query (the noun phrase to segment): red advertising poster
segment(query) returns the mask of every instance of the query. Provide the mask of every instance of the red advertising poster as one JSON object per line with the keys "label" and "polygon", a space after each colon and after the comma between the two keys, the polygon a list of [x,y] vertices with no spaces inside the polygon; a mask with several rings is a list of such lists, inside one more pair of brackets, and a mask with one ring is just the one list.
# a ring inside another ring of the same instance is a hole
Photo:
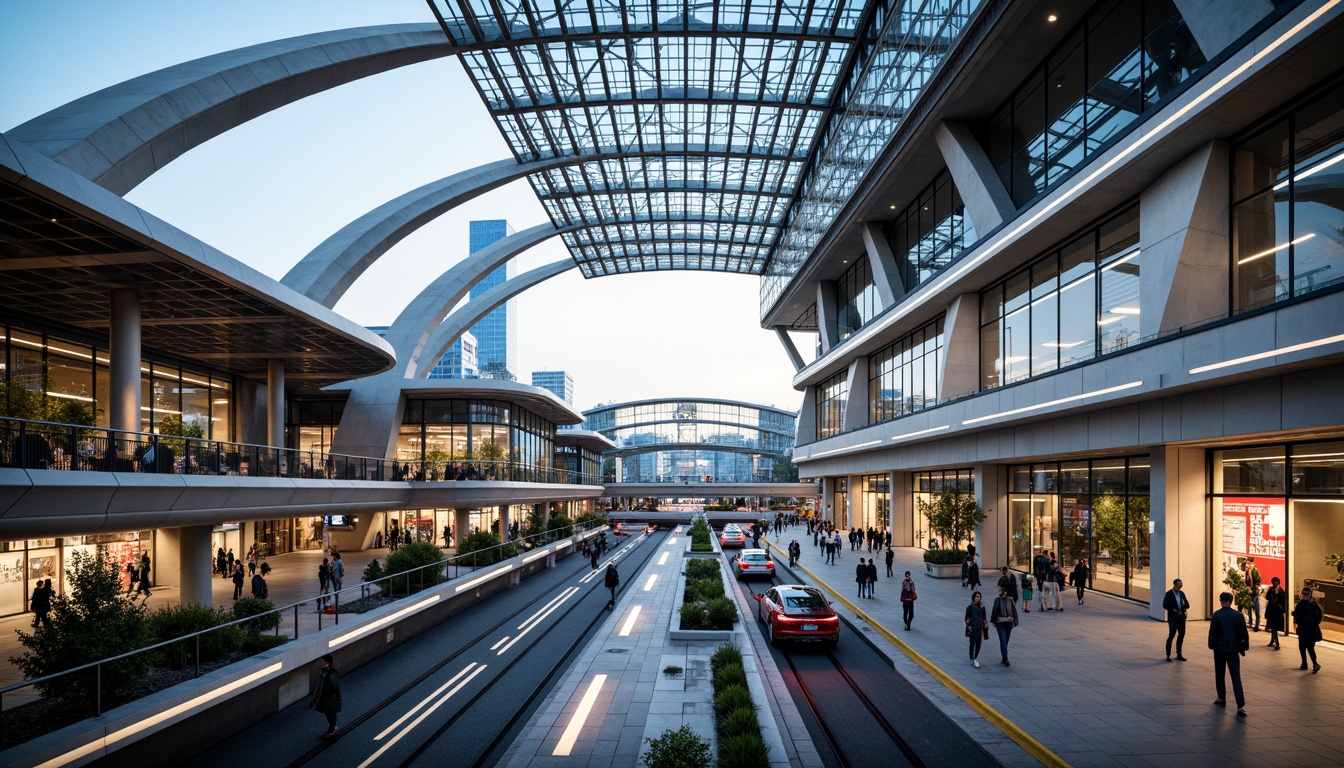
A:
{"label": "red advertising poster", "polygon": [[1272,577],[1277,576],[1286,585],[1286,508],[1283,500],[1256,498],[1225,497],[1222,503],[1224,568],[1234,567],[1240,558],[1252,556],[1262,578],[1262,585],[1267,588]]}

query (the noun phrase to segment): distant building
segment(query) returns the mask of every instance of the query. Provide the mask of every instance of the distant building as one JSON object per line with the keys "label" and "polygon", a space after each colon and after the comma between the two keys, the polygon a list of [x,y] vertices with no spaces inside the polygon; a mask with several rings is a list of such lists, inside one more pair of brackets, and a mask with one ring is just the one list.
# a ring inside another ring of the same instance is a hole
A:
{"label": "distant building", "polygon": [[469,332],[464,332],[462,336],[450,346],[426,378],[433,379],[470,379],[479,378],[478,342],[475,336]]}
{"label": "distant building", "polygon": [[554,393],[566,403],[572,405],[573,401],[574,385],[573,379],[566,371],[534,371],[531,376],[531,382],[533,386],[544,388]]}
{"label": "distant building", "polygon": [[[470,328],[469,332],[449,347],[429,375],[430,379],[491,377],[517,379],[517,316],[515,299],[509,299],[506,303],[492,311]],[[506,220],[470,221],[469,252],[473,254],[513,233]],[[470,291],[470,297],[474,299],[486,291],[513,277],[515,273],[513,262],[509,261],[489,274]],[[464,355],[461,342],[470,334],[475,348]]]}

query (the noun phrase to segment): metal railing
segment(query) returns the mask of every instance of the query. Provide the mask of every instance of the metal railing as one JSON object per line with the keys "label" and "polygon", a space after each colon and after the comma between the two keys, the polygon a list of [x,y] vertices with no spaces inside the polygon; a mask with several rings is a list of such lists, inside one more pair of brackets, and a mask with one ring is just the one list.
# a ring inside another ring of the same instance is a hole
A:
{"label": "metal railing", "polygon": [[[581,524],[545,531],[465,554],[455,554],[440,561],[333,592],[321,593],[314,597],[98,661],[0,688],[0,750],[12,746],[6,737],[7,721],[16,710],[4,711],[4,696],[28,688],[40,688],[61,678],[84,675],[85,681],[71,685],[74,690],[83,685],[92,693],[84,707],[66,707],[64,712],[82,713],[83,718],[101,716],[105,710],[125,704],[181,682],[201,677],[201,664],[242,649],[229,647],[220,637],[235,627],[255,637],[269,629],[279,638],[285,615],[292,616],[292,627],[285,634],[286,639],[298,639],[303,633],[300,617],[316,614],[316,629],[310,628],[309,635],[340,623],[342,596],[348,607],[353,600],[368,609],[398,600],[460,577],[464,569],[469,573],[555,542],[576,537],[605,526],[604,520],[589,520]],[[114,676],[106,671],[112,665],[142,669],[174,663],[168,669],[183,673],[164,681],[162,688],[134,692],[104,691],[104,680]],[[74,715],[63,719],[56,717],[41,719],[42,735],[83,719]]]}
{"label": "metal railing", "polygon": [[80,471],[384,481],[487,481],[601,485],[599,477],[563,469],[511,461],[458,460],[404,463],[393,460],[148,433],[128,432],[104,428],[0,417],[0,466],[34,469]]}

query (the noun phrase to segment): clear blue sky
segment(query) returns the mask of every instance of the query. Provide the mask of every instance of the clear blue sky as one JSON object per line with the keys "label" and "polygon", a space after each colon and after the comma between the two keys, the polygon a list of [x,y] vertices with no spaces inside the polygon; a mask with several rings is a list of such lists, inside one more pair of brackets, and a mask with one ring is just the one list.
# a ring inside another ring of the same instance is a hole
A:
{"label": "clear blue sky", "polygon": [[[424,183],[509,155],[506,145],[457,60],[437,60],[408,67],[324,92],[252,121],[184,155],[128,194],[127,199],[268,275],[279,278],[303,255],[358,215]],[[718,397],[799,409],[802,396],[789,385],[793,369],[772,331],[761,330],[758,319],[759,278],[713,273],[657,273],[583,280],[576,268],[519,296],[521,381],[534,370],[568,370],[576,381],[576,406],[667,396]],[[0,0],[0,130],[5,130],[81,96],[153,70],[238,47],[330,29],[435,20],[424,0],[233,0],[213,3],[158,0]],[[506,218],[517,230],[546,222],[545,213],[525,181],[486,194],[435,221],[390,250],[347,294],[335,309],[363,325],[386,325],[430,280],[467,255],[467,226],[471,219]],[[518,272],[568,256],[557,238],[518,257]],[[809,359],[809,337],[798,337],[800,348]]]}

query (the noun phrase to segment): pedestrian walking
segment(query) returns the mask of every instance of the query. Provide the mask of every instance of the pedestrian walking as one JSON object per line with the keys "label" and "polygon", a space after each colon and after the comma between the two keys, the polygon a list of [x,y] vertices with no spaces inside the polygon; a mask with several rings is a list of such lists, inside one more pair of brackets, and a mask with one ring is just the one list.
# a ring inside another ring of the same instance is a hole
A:
{"label": "pedestrian walking", "polygon": [[1017,580],[1010,572],[1008,566],[1001,566],[1001,576],[998,580],[997,587],[1004,589],[1006,595],[1016,601],[1018,597],[1017,584]]}
{"label": "pedestrian walking", "polygon": [[150,575],[151,573],[150,560],[146,552],[141,554],[137,594],[143,594],[147,597],[152,596],[150,589]]}
{"label": "pedestrian walking", "polygon": [[334,666],[334,660],[332,654],[325,654],[321,659],[317,681],[308,707],[325,715],[329,728],[321,734],[321,738],[330,738],[337,733],[337,715],[341,710],[341,696],[338,671]]}
{"label": "pedestrian walking", "polygon": [[1056,560],[1052,559],[1050,562],[1050,568],[1047,574],[1048,597],[1050,606],[1047,610],[1060,611],[1064,611],[1060,597],[1060,594],[1064,584],[1065,578]]}
{"label": "pedestrian walking", "polygon": [[1260,632],[1261,616],[1261,575],[1254,563],[1254,557],[1247,557],[1244,563],[1244,580],[1250,592],[1250,603],[1248,609],[1248,619],[1253,616],[1254,620],[1252,627],[1255,632]]}
{"label": "pedestrian walking", "polygon": [[1294,619],[1301,659],[1300,669],[1304,670],[1308,668],[1307,660],[1310,655],[1313,674],[1319,673],[1321,666],[1317,660],[1314,644],[1322,639],[1322,635],[1320,626],[1323,619],[1323,612],[1319,604],[1315,601],[1310,587],[1304,587],[1292,613]]}
{"label": "pedestrian walking", "polygon": [[841,536],[838,530],[834,533],[834,551],[837,561],[843,546]]}
{"label": "pedestrian walking", "polygon": [[127,593],[130,593],[135,590],[139,577],[138,570],[134,562],[128,562],[126,565],[127,576],[128,578]]}
{"label": "pedestrian walking", "polygon": [[967,586],[967,582],[969,575],[970,554],[968,554],[963,559],[961,566],[961,586],[966,589]]}
{"label": "pedestrian walking", "polygon": [[801,547],[795,538],[788,546],[789,562],[789,566],[792,567],[796,566],[801,554]]}
{"label": "pedestrian walking", "polygon": [[590,561],[590,570],[596,570],[598,563],[599,553],[595,545],[590,551],[589,555]]}
{"label": "pedestrian walking", "polygon": [[332,592],[337,592],[341,591],[343,584],[343,579],[345,572],[342,556],[339,552],[334,552],[331,567]]}
{"label": "pedestrian walking", "polygon": [[228,579],[231,575],[231,571],[227,566],[227,560],[224,548],[219,546],[216,555],[215,570],[221,577],[221,579]]}
{"label": "pedestrian walking", "polygon": [[1266,600],[1264,617],[1265,621],[1265,628],[1271,632],[1271,639],[1267,646],[1279,651],[1280,645],[1278,634],[1282,632],[1286,633],[1287,599],[1286,591],[1282,588],[1280,578],[1276,576],[1271,578],[1271,586],[1266,592]]}
{"label": "pedestrian walking", "polygon": [[262,600],[268,599],[268,586],[264,578],[259,574],[254,574],[251,578],[251,592],[253,597]]}
{"label": "pedestrian walking", "polygon": [[1190,605],[1183,591],[1183,581],[1178,578],[1173,580],[1173,587],[1164,595],[1163,607],[1166,612],[1168,627],[1168,633],[1166,643],[1166,661],[1171,662],[1172,641],[1174,637],[1176,648],[1176,659],[1180,661],[1188,660],[1182,655],[1183,642],[1186,632],[1186,623],[1187,615]]}
{"label": "pedestrian walking", "polygon": [[980,569],[978,559],[972,550],[969,554],[970,561],[970,565],[968,569],[968,580],[969,588],[974,589],[981,587],[980,574]]}
{"label": "pedestrian walking", "polygon": [[966,636],[970,639],[969,646],[969,655],[972,665],[976,668],[980,667],[978,659],[982,646],[982,639],[988,639],[988,621],[986,609],[982,602],[982,594],[978,590],[972,593],[971,603],[967,607],[965,612]]}
{"label": "pedestrian walking", "polygon": [[608,564],[604,578],[604,584],[610,591],[611,597],[606,607],[609,610],[614,610],[617,588],[619,584],[620,578],[615,562],[612,562]]}
{"label": "pedestrian walking", "polygon": [[1084,605],[1084,591],[1091,575],[1087,557],[1082,557],[1073,570],[1070,577],[1076,590],[1077,604]]}
{"label": "pedestrian walking", "polygon": [[52,606],[51,601],[55,591],[51,587],[51,579],[38,581],[31,596],[29,606],[34,615],[32,626],[35,630],[42,626],[51,627],[49,615]]}
{"label": "pedestrian walking", "polygon": [[258,563],[257,562],[257,555],[254,547],[253,549],[249,551],[247,560],[249,575],[253,576],[256,575]]}
{"label": "pedestrian walking", "polygon": [[864,598],[866,595],[866,585],[868,577],[868,571],[865,559],[861,557],[856,567],[856,582],[858,586],[858,598]]}
{"label": "pedestrian walking", "polygon": [[1245,619],[1239,612],[1232,608],[1233,596],[1230,592],[1222,592],[1219,597],[1222,607],[1213,614],[1210,624],[1208,644],[1214,655],[1217,697],[1215,706],[1226,706],[1226,674],[1230,674],[1236,703],[1238,716],[1246,716],[1244,695],[1240,673],[1240,659],[1249,648],[1249,637]]}
{"label": "pedestrian walking", "polygon": [[318,601],[319,610],[325,609],[326,601],[325,595],[329,594],[331,573],[329,559],[324,557],[318,569],[319,588],[320,595]]}
{"label": "pedestrian walking", "polygon": [[888,547],[885,554],[885,558],[886,574],[888,578],[893,577],[894,559],[894,553],[892,549]]}
{"label": "pedestrian walking", "polygon": [[1012,630],[1019,622],[1015,601],[1008,592],[1006,587],[1000,585],[998,596],[995,600],[991,610],[990,621],[995,627],[999,641],[1003,666],[1011,666],[1008,654],[1008,647]]}
{"label": "pedestrian walking", "polygon": [[900,598],[902,606],[902,614],[905,626],[905,630],[910,631],[914,615],[914,604],[917,599],[917,592],[909,570],[904,573],[904,579],[901,585]]}
{"label": "pedestrian walking", "polygon": [[235,560],[232,575],[232,579],[234,587],[232,600],[237,600],[242,596],[245,574],[242,560]]}

